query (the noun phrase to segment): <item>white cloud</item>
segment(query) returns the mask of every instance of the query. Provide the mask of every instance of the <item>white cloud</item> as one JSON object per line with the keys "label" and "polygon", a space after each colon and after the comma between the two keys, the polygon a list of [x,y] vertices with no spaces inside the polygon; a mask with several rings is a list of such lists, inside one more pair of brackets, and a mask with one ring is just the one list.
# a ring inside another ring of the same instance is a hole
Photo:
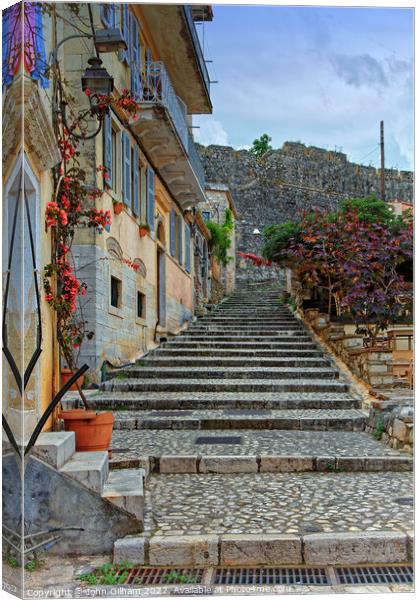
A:
{"label": "white cloud", "polygon": [[210,117],[204,116],[200,116],[195,119],[195,125],[199,125],[199,129],[194,129],[194,137],[197,142],[204,145],[213,145],[211,144],[226,146],[228,145],[228,135],[221,122]]}

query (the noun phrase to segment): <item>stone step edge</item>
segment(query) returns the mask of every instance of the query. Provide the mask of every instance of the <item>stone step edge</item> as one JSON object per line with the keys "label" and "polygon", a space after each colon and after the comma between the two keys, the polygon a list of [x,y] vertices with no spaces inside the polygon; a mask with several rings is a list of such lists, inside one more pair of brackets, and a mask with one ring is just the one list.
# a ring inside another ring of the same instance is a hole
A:
{"label": "stone step edge", "polygon": [[383,564],[402,563],[413,560],[413,532],[366,531],[358,533],[349,532],[321,533],[301,535],[283,534],[244,534],[176,535],[129,536],[115,541],[113,559],[116,564],[128,561],[135,564],[155,566],[203,567],[212,566],[262,566],[305,565],[309,566],[330,565],[355,565],[379,563]]}
{"label": "stone step edge", "polygon": [[319,472],[330,473],[355,472],[410,472],[413,468],[413,460],[411,456],[366,457],[354,457],[286,455],[265,455],[261,456],[253,455],[179,455],[144,456],[140,456],[136,459],[145,471],[147,477],[151,474],[232,474],[255,473]]}
{"label": "stone step edge", "polygon": [[343,417],[310,417],[306,419],[298,417],[283,417],[252,415],[246,418],[229,415],[212,417],[208,416],[186,417],[181,419],[161,416],[153,418],[153,416],[147,418],[135,417],[124,418],[124,414],[116,416],[113,430],[191,430],[208,431],[214,429],[222,429],[228,431],[232,429],[255,429],[306,431],[339,431],[343,430],[350,431],[360,431],[366,423],[367,419],[365,414]]}

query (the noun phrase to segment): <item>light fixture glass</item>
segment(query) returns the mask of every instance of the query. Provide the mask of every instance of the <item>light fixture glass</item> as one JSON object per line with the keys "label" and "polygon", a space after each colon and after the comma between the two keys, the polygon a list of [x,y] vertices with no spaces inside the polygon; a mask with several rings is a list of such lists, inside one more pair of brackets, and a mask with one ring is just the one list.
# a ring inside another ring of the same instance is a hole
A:
{"label": "light fixture glass", "polygon": [[113,90],[114,82],[112,77],[102,65],[101,59],[97,57],[93,57],[88,60],[89,65],[86,69],[82,78],[82,90],[85,91],[89,89],[91,95],[110,95]]}

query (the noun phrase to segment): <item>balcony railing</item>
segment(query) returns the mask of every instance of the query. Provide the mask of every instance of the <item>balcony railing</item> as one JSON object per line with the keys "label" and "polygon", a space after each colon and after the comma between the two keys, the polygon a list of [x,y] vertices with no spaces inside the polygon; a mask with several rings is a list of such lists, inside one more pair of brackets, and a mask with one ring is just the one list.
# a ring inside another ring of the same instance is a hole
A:
{"label": "balcony railing", "polygon": [[155,61],[148,64],[145,72],[142,77],[142,84],[140,94],[140,101],[147,103],[161,105],[166,109],[172,122],[174,127],[194,170],[198,180],[203,188],[205,180],[204,171],[199,155],[195,146],[194,141],[190,133],[185,111],[174,90],[168,73],[162,61]]}
{"label": "balcony railing", "polygon": [[205,175],[203,166],[193,138],[191,134],[189,134],[189,142],[188,153],[189,159],[194,171],[201,186],[204,190],[205,184]]}
{"label": "balcony railing", "polygon": [[141,101],[148,103],[162,105],[168,112],[186,152],[188,152],[188,125],[185,117],[185,113],[174,90],[166,69],[162,61],[155,61],[148,64],[145,72],[142,77]]}
{"label": "balcony railing", "polygon": [[200,68],[201,73],[206,87],[208,96],[210,96],[210,80],[205,60],[203,55],[203,51],[201,47],[197,33],[195,24],[193,19],[192,8],[190,5],[183,5],[184,14],[192,40],[194,46],[195,52]]}

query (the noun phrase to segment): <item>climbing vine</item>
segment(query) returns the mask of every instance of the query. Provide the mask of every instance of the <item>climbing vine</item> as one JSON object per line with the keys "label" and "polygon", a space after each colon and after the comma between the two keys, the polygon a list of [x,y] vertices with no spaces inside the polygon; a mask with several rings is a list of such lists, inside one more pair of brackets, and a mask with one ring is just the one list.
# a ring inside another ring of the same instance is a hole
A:
{"label": "climbing vine", "polygon": [[224,223],[222,225],[213,221],[205,222],[211,234],[211,238],[209,244],[211,254],[215,257],[218,262],[225,267],[232,258],[228,256],[228,251],[231,246],[232,242],[231,238],[234,224],[232,211],[226,207]]}

